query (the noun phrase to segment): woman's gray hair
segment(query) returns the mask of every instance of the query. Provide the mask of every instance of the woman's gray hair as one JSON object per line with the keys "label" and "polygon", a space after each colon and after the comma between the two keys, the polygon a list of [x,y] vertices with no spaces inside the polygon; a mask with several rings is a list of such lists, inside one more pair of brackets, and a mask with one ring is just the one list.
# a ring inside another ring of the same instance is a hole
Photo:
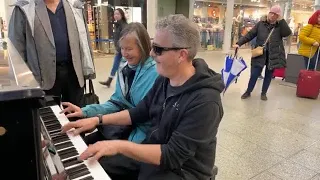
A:
{"label": "woman's gray hair", "polygon": [[174,47],[183,48],[187,48],[187,49],[189,53],[188,58],[189,60],[193,60],[196,55],[197,55],[198,49],[200,46],[200,33],[199,33],[197,25],[193,22],[182,15],[177,14],[175,15],[169,15],[157,21],[156,28],[158,30],[166,30],[170,33],[173,40],[172,46]]}
{"label": "woman's gray hair", "polygon": [[142,58],[141,61],[143,64],[149,57],[149,56],[151,49],[151,44],[150,37],[146,29],[143,24],[137,22],[133,22],[129,24],[121,31],[119,42],[121,42],[124,38],[125,37],[130,34],[131,35],[133,35],[136,39],[138,47],[139,46],[141,53]]}

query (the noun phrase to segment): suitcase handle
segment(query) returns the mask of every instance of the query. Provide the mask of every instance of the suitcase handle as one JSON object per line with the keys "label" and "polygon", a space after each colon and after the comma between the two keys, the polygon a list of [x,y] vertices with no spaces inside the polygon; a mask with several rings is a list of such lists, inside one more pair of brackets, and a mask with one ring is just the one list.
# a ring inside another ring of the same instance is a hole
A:
{"label": "suitcase handle", "polygon": [[[316,71],[318,62],[319,60],[320,47],[318,47],[317,53],[317,57],[315,65],[314,71]],[[309,69],[311,58],[313,46],[311,46],[311,48],[308,62],[307,69],[308,71]]]}

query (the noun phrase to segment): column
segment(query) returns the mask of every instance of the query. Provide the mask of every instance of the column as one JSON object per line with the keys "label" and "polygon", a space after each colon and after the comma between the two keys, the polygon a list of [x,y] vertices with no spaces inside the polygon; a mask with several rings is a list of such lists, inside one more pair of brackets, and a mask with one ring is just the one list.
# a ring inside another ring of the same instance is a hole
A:
{"label": "column", "polygon": [[[292,0],[287,0],[289,1],[285,3],[285,9],[283,18],[289,23],[290,23],[291,15],[292,4]],[[290,38],[286,38],[286,46],[288,46],[288,53],[292,52],[291,51],[292,36],[288,37]],[[292,29],[292,33],[294,33],[294,29]]]}
{"label": "column", "polygon": [[223,22],[224,17],[225,19],[225,13],[226,11],[225,6],[221,5],[219,7],[219,12],[220,10],[219,15],[220,18],[219,19],[219,24],[222,24]]}
{"label": "column", "polygon": [[285,5],[286,7],[286,3],[282,1],[279,2],[279,3],[281,10],[283,18],[285,13],[285,7],[286,9]]}
{"label": "column", "polygon": [[6,16],[6,18],[9,23],[10,18],[12,13],[13,7],[9,6],[14,4],[18,1],[16,0],[3,0],[5,1],[4,5],[5,5],[6,12],[5,10]]}
{"label": "column", "polygon": [[315,0],[315,8],[314,6],[315,10],[315,11],[320,10],[320,0]]}
{"label": "column", "polygon": [[158,0],[148,0],[147,5],[147,28],[150,38],[153,38],[155,34],[155,24],[157,20],[158,10]]}
{"label": "column", "polygon": [[287,21],[288,21],[291,16],[292,2],[292,0],[288,0],[288,2],[286,2],[284,14],[283,18]]}
{"label": "column", "polygon": [[193,20],[191,19],[193,19],[194,11],[194,6],[195,0],[189,0],[189,19]]}
{"label": "column", "polygon": [[225,25],[224,37],[223,50],[224,53],[229,53],[231,45],[231,38],[232,28],[233,20],[234,4],[234,0],[228,0],[227,3],[226,13],[225,18],[226,18]]}
{"label": "column", "polygon": [[0,3],[1,8],[0,9],[1,12],[0,15],[3,19],[5,28],[4,31],[4,37],[1,38],[7,38],[8,34],[8,28],[11,15],[12,11],[13,8],[8,6],[13,4],[17,1],[15,0],[4,0],[4,1]]}

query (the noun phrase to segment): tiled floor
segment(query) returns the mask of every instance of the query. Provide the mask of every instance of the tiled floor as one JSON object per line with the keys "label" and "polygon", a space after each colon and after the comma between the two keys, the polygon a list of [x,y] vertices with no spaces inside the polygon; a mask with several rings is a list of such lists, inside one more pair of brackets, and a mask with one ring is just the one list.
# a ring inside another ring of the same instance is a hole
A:
{"label": "tiled floor", "polygon": [[[259,96],[263,80],[259,80],[253,93],[251,99],[245,100],[240,99],[241,94],[245,91],[249,76],[249,70],[246,70],[239,79],[237,84],[233,84],[222,98],[225,110],[225,114],[219,129],[216,163],[219,169],[217,180],[245,180],[249,179],[256,180],[320,180],[320,100],[299,99],[295,95],[296,88],[277,79],[273,80],[268,94],[269,100],[266,102],[261,101]],[[94,83],[97,92],[102,102],[107,101],[114,89],[114,85],[109,89],[99,85],[97,81],[106,79],[110,71],[113,59],[112,56],[99,56],[96,58],[97,78]],[[211,68],[220,72],[224,62],[224,55],[220,52],[200,52],[198,57],[204,58]],[[250,65],[250,54],[248,50],[241,50],[240,54]]]}

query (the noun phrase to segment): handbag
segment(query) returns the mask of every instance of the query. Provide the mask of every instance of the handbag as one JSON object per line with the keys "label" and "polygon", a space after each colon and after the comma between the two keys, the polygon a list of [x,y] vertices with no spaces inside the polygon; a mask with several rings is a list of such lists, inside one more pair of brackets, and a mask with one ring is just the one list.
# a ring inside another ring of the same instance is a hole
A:
{"label": "handbag", "polygon": [[265,42],[262,46],[259,46],[251,50],[252,58],[253,58],[263,55],[264,51],[264,48],[267,43],[269,40],[274,30],[274,27],[269,34]]}
{"label": "handbag", "polygon": [[[105,139],[110,140],[115,140],[119,139],[123,140],[127,140],[131,133],[133,129],[132,125],[99,125],[97,128],[99,132],[103,135]],[[116,106],[121,110],[119,111],[125,110],[130,108],[125,104],[121,102],[110,99],[109,102],[113,103]]]}
{"label": "handbag", "polygon": [[91,79],[87,80],[89,81],[89,92],[86,91],[86,82],[85,84],[85,88],[84,101],[84,105],[96,104],[100,104],[99,99],[99,98],[95,93],[92,80]]}

